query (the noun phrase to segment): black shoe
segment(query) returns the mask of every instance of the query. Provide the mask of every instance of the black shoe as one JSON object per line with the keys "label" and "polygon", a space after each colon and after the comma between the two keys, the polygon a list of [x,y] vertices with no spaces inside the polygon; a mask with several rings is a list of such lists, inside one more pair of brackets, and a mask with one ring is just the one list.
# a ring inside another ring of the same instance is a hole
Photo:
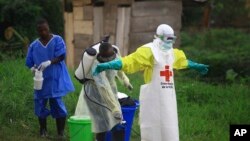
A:
{"label": "black shoe", "polygon": [[107,132],[103,132],[101,133],[97,133],[96,136],[96,141],[105,141],[106,135]]}
{"label": "black shoe", "polygon": [[47,131],[45,130],[40,130],[40,135],[43,139],[44,138],[48,137]]}
{"label": "black shoe", "polygon": [[43,138],[48,136],[47,131],[47,125],[46,118],[39,118],[40,132],[40,136],[43,137]]}
{"label": "black shoe", "polygon": [[66,117],[61,117],[63,118],[57,118],[56,121],[57,128],[57,132],[60,138],[64,138],[65,136],[64,135],[64,131],[65,125]]}

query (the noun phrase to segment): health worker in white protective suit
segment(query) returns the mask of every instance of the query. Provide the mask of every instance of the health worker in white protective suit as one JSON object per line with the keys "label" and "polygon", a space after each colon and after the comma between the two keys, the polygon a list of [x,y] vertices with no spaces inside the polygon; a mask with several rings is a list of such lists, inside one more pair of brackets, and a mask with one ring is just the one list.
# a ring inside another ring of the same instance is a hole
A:
{"label": "health worker in white protective suit", "polygon": [[179,69],[192,68],[198,71],[203,75],[208,72],[208,66],[203,64],[199,64],[187,59],[183,51],[177,49],[173,49],[173,44],[175,40],[174,30],[168,25],[163,24],[159,25],[156,31],[155,39],[151,42],[140,47],[133,53],[129,55],[122,58],[111,61],[106,63],[98,64],[94,72],[94,76],[95,75],[105,70],[113,69],[118,70],[122,70],[126,73],[134,73],[140,71],[144,71],[144,80],[146,84],[142,85],[140,91],[140,115],[141,141],[179,141],[178,119],[177,112],[177,108],[173,69]]}
{"label": "health worker in white protective suit", "polygon": [[132,89],[132,85],[130,84],[129,80],[125,74],[121,71],[111,70],[104,71],[98,75],[94,76],[93,77],[92,73],[98,64],[106,62],[111,61],[120,57],[119,54],[119,50],[116,46],[112,45],[107,42],[102,42],[96,44],[89,48],[84,51],[83,57],[80,64],[75,73],[76,78],[83,84],[84,99],[86,103],[91,119],[92,123],[92,130],[96,135],[96,141],[105,141],[105,136],[108,131],[112,131],[112,141],[123,141],[125,134],[125,125],[121,123],[123,122],[123,118],[120,104],[119,103],[117,95],[117,88],[115,80],[116,75],[120,80],[123,80],[124,84],[127,88]]}

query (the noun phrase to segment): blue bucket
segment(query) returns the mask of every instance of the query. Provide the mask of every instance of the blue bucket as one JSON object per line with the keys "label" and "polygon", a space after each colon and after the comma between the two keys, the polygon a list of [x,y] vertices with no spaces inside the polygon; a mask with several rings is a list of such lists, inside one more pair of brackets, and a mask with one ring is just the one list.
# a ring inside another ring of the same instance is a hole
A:
{"label": "blue bucket", "polygon": [[[139,106],[139,101],[135,100],[136,104],[135,106],[123,106],[122,109],[123,116],[125,121],[126,121],[125,136],[125,141],[130,141],[131,131],[132,127],[135,114],[135,113]],[[112,141],[111,137],[111,135],[112,137],[111,132],[108,132],[106,135],[106,141]]]}

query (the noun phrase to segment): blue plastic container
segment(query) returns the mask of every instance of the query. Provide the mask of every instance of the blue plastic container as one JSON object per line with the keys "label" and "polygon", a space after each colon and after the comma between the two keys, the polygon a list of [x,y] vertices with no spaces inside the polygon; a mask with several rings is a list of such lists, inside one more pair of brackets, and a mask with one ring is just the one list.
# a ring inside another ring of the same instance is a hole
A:
{"label": "blue plastic container", "polygon": [[[136,100],[135,103],[136,101],[136,106],[124,106],[122,107],[122,111],[124,119],[126,122],[125,137],[125,141],[130,141],[131,131],[132,127],[135,114],[135,113],[139,106],[139,101]],[[111,136],[111,132],[108,132],[106,135],[106,141],[112,141]]]}

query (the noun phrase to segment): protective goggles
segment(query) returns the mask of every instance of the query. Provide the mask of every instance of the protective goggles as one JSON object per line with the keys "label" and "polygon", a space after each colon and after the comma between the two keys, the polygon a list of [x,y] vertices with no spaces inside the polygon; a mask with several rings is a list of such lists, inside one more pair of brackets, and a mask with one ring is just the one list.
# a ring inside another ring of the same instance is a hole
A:
{"label": "protective goggles", "polygon": [[163,41],[171,41],[175,42],[176,38],[176,36],[172,35],[171,36],[167,35],[157,35],[157,37],[158,37]]}

